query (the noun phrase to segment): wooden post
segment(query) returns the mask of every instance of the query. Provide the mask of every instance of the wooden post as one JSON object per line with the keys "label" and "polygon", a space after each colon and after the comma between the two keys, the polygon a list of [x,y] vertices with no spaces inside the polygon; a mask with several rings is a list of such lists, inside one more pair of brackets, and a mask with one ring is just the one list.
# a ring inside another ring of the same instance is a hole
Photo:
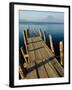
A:
{"label": "wooden post", "polygon": [[27,40],[29,37],[29,29],[26,30],[24,30],[23,34],[24,38],[24,42],[26,50],[27,53]]}
{"label": "wooden post", "polygon": [[29,36],[29,29],[26,29],[26,38],[30,37]]}
{"label": "wooden post", "polygon": [[27,52],[27,40],[26,31],[24,30],[23,34],[24,38],[24,42],[26,50],[26,54]]}
{"label": "wooden post", "polygon": [[27,43],[27,38],[29,38],[29,29],[25,29],[27,30],[24,30],[23,34],[25,43]]}
{"label": "wooden post", "polygon": [[26,36],[26,31],[24,29],[23,35],[24,39],[24,43],[27,43]]}
{"label": "wooden post", "polygon": [[29,29],[27,27],[27,38],[29,38]]}
{"label": "wooden post", "polygon": [[46,44],[46,32],[44,30],[44,41]]}
{"label": "wooden post", "polygon": [[52,51],[55,55],[53,44],[52,40],[52,36],[50,35],[49,34],[50,46]]}
{"label": "wooden post", "polygon": [[19,66],[19,72],[21,79],[24,79],[24,77],[22,69],[20,65]]}
{"label": "wooden post", "polygon": [[39,30],[40,36],[42,39],[42,34],[41,29]]}
{"label": "wooden post", "polygon": [[29,55],[24,53],[23,48],[24,47],[19,48],[21,49],[21,52],[24,58],[26,63],[28,63],[28,61]]}
{"label": "wooden post", "polygon": [[63,65],[64,65],[63,54],[63,42],[61,41],[59,42],[60,54],[60,64]]}

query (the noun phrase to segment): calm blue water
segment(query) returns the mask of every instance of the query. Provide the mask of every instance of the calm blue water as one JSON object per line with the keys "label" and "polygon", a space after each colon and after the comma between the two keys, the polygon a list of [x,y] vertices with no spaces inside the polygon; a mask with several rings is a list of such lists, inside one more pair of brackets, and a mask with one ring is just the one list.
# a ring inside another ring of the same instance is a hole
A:
{"label": "calm blue water", "polygon": [[46,33],[47,45],[50,46],[49,43],[49,34],[53,35],[52,36],[54,46],[56,55],[59,55],[59,42],[60,40],[63,41],[64,44],[64,24],[63,23],[61,24],[45,24],[47,23],[43,24],[42,23],[40,24],[34,24],[30,23],[32,24],[28,23],[29,24],[25,23],[27,24],[23,23],[20,23],[19,30],[19,46],[21,47],[22,46],[24,42],[23,37],[23,30],[28,27],[29,29],[30,37],[34,36],[33,29],[35,31],[39,31],[41,29],[43,35],[44,30]]}

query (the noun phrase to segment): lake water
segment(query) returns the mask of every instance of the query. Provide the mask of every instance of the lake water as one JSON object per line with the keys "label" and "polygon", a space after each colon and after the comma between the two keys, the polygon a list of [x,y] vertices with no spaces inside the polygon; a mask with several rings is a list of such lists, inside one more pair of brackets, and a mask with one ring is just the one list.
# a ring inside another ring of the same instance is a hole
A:
{"label": "lake water", "polygon": [[49,35],[50,33],[52,35],[53,43],[55,51],[55,53],[58,57],[59,55],[59,42],[62,41],[63,41],[64,44],[64,24],[63,23],[59,24],[60,23],[56,24],[57,23],[53,24],[55,23],[50,24],[52,23],[49,23],[45,24],[47,23],[44,24],[40,23],[42,24],[38,23],[40,24],[35,23],[37,24],[27,23],[29,24],[25,23],[20,23],[19,26],[19,46],[21,47],[22,46],[24,42],[23,37],[23,33],[24,29],[28,27],[29,29],[30,37],[34,36],[34,31],[36,31],[36,32],[40,30],[40,28],[42,32],[42,36],[44,31],[46,32],[46,36],[47,44],[50,48]]}

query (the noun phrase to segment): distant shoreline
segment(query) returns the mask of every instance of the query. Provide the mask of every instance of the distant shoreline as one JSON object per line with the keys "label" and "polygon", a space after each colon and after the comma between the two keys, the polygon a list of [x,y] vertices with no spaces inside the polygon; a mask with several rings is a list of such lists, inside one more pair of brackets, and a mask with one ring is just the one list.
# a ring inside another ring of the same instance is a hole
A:
{"label": "distant shoreline", "polygon": [[63,24],[65,23],[53,22],[19,22],[19,24]]}

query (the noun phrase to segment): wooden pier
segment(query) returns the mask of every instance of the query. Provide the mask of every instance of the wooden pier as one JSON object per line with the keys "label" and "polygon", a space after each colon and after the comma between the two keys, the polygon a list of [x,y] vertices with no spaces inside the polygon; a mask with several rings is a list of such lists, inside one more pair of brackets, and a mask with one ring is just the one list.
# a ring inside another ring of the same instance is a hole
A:
{"label": "wooden pier", "polygon": [[[29,37],[27,33],[27,31],[24,31],[25,48],[22,46],[20,49],[23,57],[25,61],[23,64],[23,68],[22,69],[20,65],[19,68],[19,72],[21,79],[28,79],[43,78],[50,78],[59,77],[63,77],[64,75],[64,70],[63,68],[56,58],[53,51],[46,45],[45,41],[42,40],[42,36],[40,32],[40,36],[33,37]],[[26,49],[26,53],[25,51]],[[45,39],[45,36],[44,37]],[[50,42],[51,44],[51,41]]]}

